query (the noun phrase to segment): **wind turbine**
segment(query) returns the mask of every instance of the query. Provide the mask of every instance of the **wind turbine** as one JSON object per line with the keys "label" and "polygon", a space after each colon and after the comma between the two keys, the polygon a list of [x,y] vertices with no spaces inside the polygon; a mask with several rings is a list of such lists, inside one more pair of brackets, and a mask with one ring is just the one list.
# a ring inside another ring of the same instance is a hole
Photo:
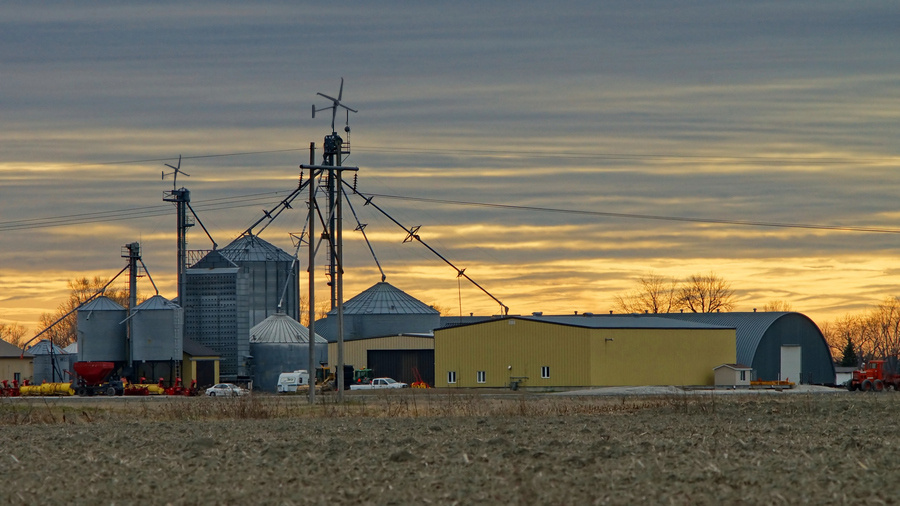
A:
{"label": "wind turbine", "polygon": [[[335,131],[334,127],[337,109],[341,107],[347,110],[347,116],[349,119],[349,112],[357,113],[358,111],[347,106],[341,103],[343,86],[344,81],[342,77],[338,97],[338,99],[322,93],[318,93],[316,94],[332,101],[332,105],[318,109],[316,107],[314,103],[312,106],[312,118],[315,118],[316,113],[319,112],[330,109],[333,111],[332,118],[332,132]],[[344,131],[349,131],[349,126],[347,126]]]}

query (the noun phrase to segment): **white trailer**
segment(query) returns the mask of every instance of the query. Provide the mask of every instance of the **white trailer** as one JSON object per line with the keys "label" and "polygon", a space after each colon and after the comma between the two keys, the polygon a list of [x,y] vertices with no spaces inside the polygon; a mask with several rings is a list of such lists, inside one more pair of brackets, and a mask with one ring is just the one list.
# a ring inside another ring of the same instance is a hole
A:
{"label": "white trailer", "polygon": [[281,373],[279,376],[276,391],[279,393],[287,393],[296,392],[302,388],[304,390],[308,389],[309,383],[309,372],[306,370],[294,370],[296,371]]}

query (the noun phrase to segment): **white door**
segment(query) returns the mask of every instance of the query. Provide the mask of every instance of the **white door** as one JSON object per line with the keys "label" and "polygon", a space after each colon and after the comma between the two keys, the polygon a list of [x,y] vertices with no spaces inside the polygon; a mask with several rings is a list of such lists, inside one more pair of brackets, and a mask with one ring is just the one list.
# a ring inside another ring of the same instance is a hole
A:
{"label": "white door", "polygon": [[783,345],[781,348],[781,364],[780,379],[792,382],[796,384],[800,384],[801,364],[801,347],[798,345]]}

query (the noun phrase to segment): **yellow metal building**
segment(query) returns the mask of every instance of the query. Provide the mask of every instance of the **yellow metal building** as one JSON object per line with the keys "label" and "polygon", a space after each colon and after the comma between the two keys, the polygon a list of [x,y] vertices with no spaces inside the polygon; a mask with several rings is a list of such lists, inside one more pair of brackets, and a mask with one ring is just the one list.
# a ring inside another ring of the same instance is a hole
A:
{"label": "yellow metal building", "polygon": [[220,354],[211,349],[192,340],[185,338],[183,341],[182,379],[185,386],[189,386],[193,380],[197,380],[197,387],[203,387],[211,386],[220,382]]}
{"label": "yellow metal building", "polygon": [[[416,367],[423,379],[430,384],[433,382],[434,346],[434,337],[429,334],[403,334],[397,335],[344,341],[344,363],[358,369],[372,368],[375,376],[388,376],[399,381],[410,383],[417,381],[411,368]],[[328,345],[328,358],[332,365],[337,364],[337,343],[331,342]],[[378,363],[369,362],[370,357],[377,357]]]}
{"label": "yellow metal building", "polygon": [[734,363],[736,354],[736,332],[734,328],[642,316],[588,316],[506,317],[473,324],[435,330],[435,387],[508,387],[512,385],[534,388],[601,386],[674,385],[714,385],[714,368],[724,363]]}

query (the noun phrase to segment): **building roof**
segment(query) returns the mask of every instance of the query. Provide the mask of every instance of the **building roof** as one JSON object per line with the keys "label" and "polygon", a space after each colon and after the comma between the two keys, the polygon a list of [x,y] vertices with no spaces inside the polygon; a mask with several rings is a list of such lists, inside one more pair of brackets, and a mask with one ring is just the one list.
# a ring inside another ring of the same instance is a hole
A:
{"label": "building roof", "polygon": [[724,367],[726,367],[735,370],[752,370],[752,368],[748,366],[741,364],[722,364],[712,369],[717,370]]}
{"label": "building roof", "polygon": [[0,340],[0,358],[18,358],[23,356],[26,358],[33,358],[33,355],[26,351],[24,354],[22,349],[6,341]]}
{"label": "building roof", "polygon": [[[309,343],[309,332],[308,328],[304,326],[283,312],[279,311],[271,315],[250,330],[250,343],[294,343],[296,344]],[[327,340],[316,333],[315,343],[327,344]]]}
{"label": "building roof", "polygon": [[59,346],[51,343],[51,341],[46,339],[42,339],[26,350],[32,355],[51,355],[51,349],[53,354],[63,355],[67,353]]}
{"label": "building roof", "polygon": [[159,295],[154,295],[136,306],[136,311],[159,310],[171,310],[179,308],[178,305]]}
{"label": "building roof", "polygon": [[183,342],[182,347],[185,354],[196,357],[200,356],[205,357],[220,357],[221,355],[214,350],[188,338],[183,338]]}
{"label": "building roof", "polygon": [[[381,314],[404,315],[440,315],[439,311],[386,282],[379,282],[344,303],[343,313],[347,315],[354,314]],[[328,314],[337,314],[337,309],[332,309]]]}
{"label": "building roof", "polygon": [[593,315],[589,313],[580,315],[552,316],[534,316],[508,317],[513,318],[589,328],[640,328],[663,329],[675,329],[690,328],[695,329],[714,328],[728,328],[733,329],[734,327],[729,325],[686,321],[676,321],[669,319],[659,318],[654,315]]}
{"label": "building roof", "polygon": [[81,311],[123,311],[125,308],[106,296],[100,296],[81,306],[78,310]]}
{"label": "building roof", "polygon": [[657,317],[719,325],[725,325],[736,329],[736,354],[737,360],[743,363],[752,363],[758,347],[766,332],[776,321],[786,315],[800,313],[780,312],[730,312],[728,313],[669,313],[653,315]]}
{"label": "building roof", "polygon": [[218,250],[221,255],[235,263],[246,262],[258,262],[275,261],[292,262],[294,257],[290,255],[280,248],[254,235],[243,235],[226,246]]}

